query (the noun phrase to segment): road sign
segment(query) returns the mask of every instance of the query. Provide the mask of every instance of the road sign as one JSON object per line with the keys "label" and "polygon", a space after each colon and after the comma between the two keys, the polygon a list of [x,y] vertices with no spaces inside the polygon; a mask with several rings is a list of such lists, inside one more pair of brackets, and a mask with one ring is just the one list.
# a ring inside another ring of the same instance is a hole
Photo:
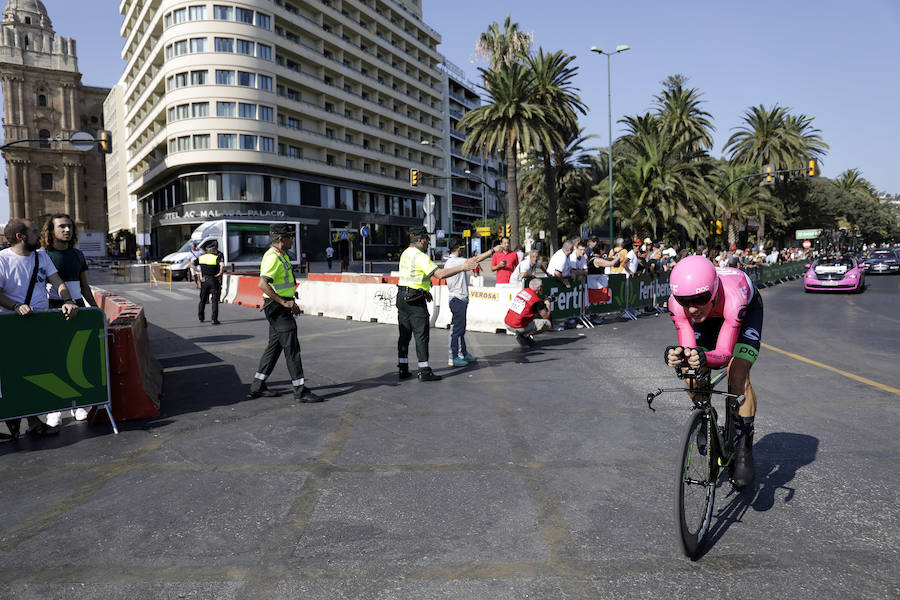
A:
{"label": "road sign", "polygon": [[491,235],[491,232],[490,227],[478,227],[477,226],[476,231],[478,235],[483,237],[487,237]]}
{"label": "road sign", "polygon": [[581,236],[584,239],[588,237],[589,231],[589,227],[587,226],[581,226],[580,230]]}
{"label": "road sign", "polygon": [[359,231],[361,236],[364,238],[368,237],[370,232],[368,226],[362,226]]}
{"label": "road sign", "polygon": [[345,230],[340,232],[340,239],[345,240],[349,239],[349,232]]}
{"label": "road sign", "polygon": [[433,214],[435,205],[435,198],[433,194],[427,194],[423,202],[423,209],[426,216],[432,214]]}
{"label": "road sign", "polygon": [[80,151],[87,151],[93,149],[95,146],[95,140],[93,136],[87,132],[79,131],[71,135],[68,142],[76,149]]}
{"label": "road sign", "polygon": [[465,230],[463,230],[462,235],[463,238],[470,238],[471,236],[471,230],[467,229]]}
{"label": "road sign", "polygon": [[539,238],[544,241],[546,234],[545,230],[540,230],[539,234]]}
{"label": "road sign", "polygon": [[802,243],[802,247],[806,249],[807,249],[811,248],[812,244],[810,240],[804,240]]}
{"label": "road sign", "polygon": [[477,238],[472,238],[471,243],[471,252],[473,256],[476,255],[481,254],[481,239]]}
{"label": "road sign", "polygon": [[795,239],[799,240],[808,239],[815,239],[819,237],[822,232],[822,229],[807,229],[803,230],[795,230]]}
{"label": "road sign", "polygon": [[443,239],[445,236],[445,231],[443,230],[438,230],[435,232],[437,240],[438,239]]}
{"label": "road sign", "polygon": [[424,221],[424,226],[428,233],[432,233],[434,230],[436,224],[436,220],[433,212],[431,213],[426,213]]}

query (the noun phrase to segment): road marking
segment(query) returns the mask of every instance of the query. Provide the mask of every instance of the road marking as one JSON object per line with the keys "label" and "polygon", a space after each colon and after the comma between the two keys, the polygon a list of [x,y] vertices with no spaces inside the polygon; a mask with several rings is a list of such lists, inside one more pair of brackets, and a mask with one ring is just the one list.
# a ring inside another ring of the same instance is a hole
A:
{"label": "road marking", "polygon": [[836,368],[772,346],[765,343],[760,344],[767,349],[780,353],[795,359],[821,368],[836,373],[854,380],[900,396],[900,389],[889,386]]}
{"label": "road marking", "polygon": [[147,293],[137,291],[130,290],[122,292],[123,296],[127,298],[133,298],[140,301],[144,302],[153,301],[158,301],[159,298]]}

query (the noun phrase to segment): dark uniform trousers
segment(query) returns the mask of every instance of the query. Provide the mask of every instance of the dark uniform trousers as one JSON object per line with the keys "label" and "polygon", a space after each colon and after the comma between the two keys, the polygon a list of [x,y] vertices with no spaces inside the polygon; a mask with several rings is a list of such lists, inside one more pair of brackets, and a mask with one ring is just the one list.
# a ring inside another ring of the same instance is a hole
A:
{"label": "dark uniform trousers", "polygon": [[[295,381],[304,378],[299,341],[297,335],[297,323],[290,310],[266,297],[263,309],[269,323],[269,339],[268,344],[260,360],[258,371],[268,377],[275,367],[283,350],[285,355],[287,366],[291,379]],[[257,392],[262,389],[264,381],[254,377],[250,391]]]}
{"label": "dark uniform trousers", "polygon": [[409,303],[405,299],[406,288],[399,288],[396,300],[398,311],[399,337],[398,344],[398,358],[408,358],[408,349],[411,338],[415,336],[417,358],[420,363],[429,362],[430,318],[425,300]]}
{"label": "dark uniform trousers", "polygon": [[217,277],[204,276],[201,286],[198,313],[199,320],[203,321],[205,317],[205,305],[211,301],[211,317],[212,321],[218,321],[218,316],[219,300],[221,293],[221,280]]}

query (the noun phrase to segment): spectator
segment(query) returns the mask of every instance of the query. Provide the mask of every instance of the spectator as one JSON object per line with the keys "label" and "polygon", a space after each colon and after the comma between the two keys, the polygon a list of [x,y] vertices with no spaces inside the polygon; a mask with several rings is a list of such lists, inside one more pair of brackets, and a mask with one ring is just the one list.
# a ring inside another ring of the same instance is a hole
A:
{"label": "spectator", "polygon": [[542,285],[540,279],[532,279],[529,284],[514,297],[504,321],[508,330],[516,335],[516,341],[524,348],[534,345],[533,335],[546,331],[551,328],[550,311],[539,295]]}
{"label": "spectator", "polygon": [[566,240],[560,249],[551,257],[547,270],[549,276],[557,280],[566,287],[570,288],[571,286],[567,278],[570,276],[571,264],[569,257],[572,253],[574,248],[574,243],[570,240]]}
{"label": "spectator", "polygon": [[600,252],[602,249],[600,241],[598,237],[592,236],[587,240],[586,255],[589,261],[594,254]]}
{"label": "spectator", "polygon": [[521,246],[517,246],[516,251],[518,262],[518,263],[522,263],[524,259],[525,255],[524,248],[520,245]]}
{"label": "spectator", "polygon": [[528,280],[537,277],[537,269],[541,269],[545,275],[549,275],[546,268],[541,261],[537,250],[532,250],[517,267],[511,278],[511,283],[515,283],[521,285],[527,285]]}
{"label": "spectator", "polygon": [[639,273],[640,265],[640,248],[642,244],[641,239],[637,238],[632,241],[632,249],[626,253],[626,257],[625,272],[627,277],[630,277]]}
{"label": "spectator", "polygon": [[665,269],[662,263],[661,265],[663,256],[662,252],[661,243],[658,242],[652,246],[648,254],[647,262],[649,271],[651,274],[655,274]]}
{"label": "spectator", "polygon": [[[42,229],[41,240],[43,246],[69,291],[72,298],[79,307],[89,306],[98,307],[87,277],[88,266],[84,254],[75,246],[78,240],[76,226],[68,214],[56,213],[47,218]],[[63,307],[64,302],[55,287],[47,285],[49,307],[53,309]],[[59,425],[62,416],[61,412],[47,414],[46,422],[49,427],[55,427]],[[85,420],[88,412],[83,408],[78,408],[73,412],[77,421]]]}
{"label": "spectator", "polygon": [[[24,317],[37,311],[49,309],[48,283],[54,287],[62,301],[62,313],[66,320],[74,319],[78,312],[78,306],[73,300],[65,283],[62,279],[48,254],[38,250],[41,246],[40,233],[31,220],[14,218],[6,224],[4,232],[6,238],[12,245],[0,252],[0,313],[13,313]],[[36,416],[28,417],[28,433],[34,435],[58,433],[58,426],[50,426],[42,422]],[[5,421],[13,439],[18,438],[19,428],[19,419]]]}
{"label": "spectator", "polygon": [[333,263],[334,250],[330,243],[325,250],[326,259],[327,263],[327,268],[331,271]]}
{"label": "spectator", "polygon": [[770,248],[766,257],[766,263],[771,265],[772,264],[776,264],[778,261],[778,254],[776,249],[773,247]]}
{"label": "spectator", "polygon": [[608,273],[613,274],[620,274],[624,272],[626,267],[628,251],[624,247],[625,241],[622,237],[615,239],[615,244],[612,250],[609,251],[608,259],[612,259],[614,264],[610,265],[608,269]]}
{"label": "spectator", "polygon": [[576,281],[586,279],[588,271],[588,261],[585,255],[587,247],[587,243],[583,240],[579,240],[575,245],[574,253],[569,256],[570,270],[570,277]]}
{"label": "spectator", "polygon": [[510,241],[508,237],[502,237],[500,244],[501,250],[493,254],[491,264],[491,268],[492,272],[496,272],[496,284],[509,284],[511,276],[519,262],[517,253],[510,250]]}
{"label": "spectator", "polygon": [[[465,272],[460,272],[446,278],[449,301],[449,306],[452,316],[449,339],[449,356],[448,365],[459,367],[477,361],[477,357],[468,352],[465,340],[466,321],[469,298],[468,283]],[[443,267],[447,270],[452,270],[456,267],[462,267],[466,265],[467,260],[461,257],[464,247],[463,242],[454,239],[450,241],[449,246],[450,255]],[[474,260],[478,262],[484,260],[501,249],[499,245],[479,255]]]}
{"label": "spectator", "polygon": [[198,248],[198,241],[192,240],[189,252],[192,255],[188,264],[189,271],[197,289],[200,289],[200,272],[195,263],[198,258],[202,255],[202,251]]}

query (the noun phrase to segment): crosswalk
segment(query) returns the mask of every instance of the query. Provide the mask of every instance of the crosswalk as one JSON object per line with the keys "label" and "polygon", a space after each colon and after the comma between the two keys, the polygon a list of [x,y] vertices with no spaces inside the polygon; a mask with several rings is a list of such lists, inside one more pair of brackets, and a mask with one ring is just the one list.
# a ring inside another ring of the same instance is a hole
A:
{"label": "crosswalk", "polygon": [[151,302],[170,301],[179,301],[190,300],[197,301],[199,298],[199,291],[195,289],[182,289],[176,288],[171,292],[166,288],[156,288],[150,289],[146,287],[139,289],[134,289],[127,286],[108,286],[107,289],[135,303],[140,304]]}

